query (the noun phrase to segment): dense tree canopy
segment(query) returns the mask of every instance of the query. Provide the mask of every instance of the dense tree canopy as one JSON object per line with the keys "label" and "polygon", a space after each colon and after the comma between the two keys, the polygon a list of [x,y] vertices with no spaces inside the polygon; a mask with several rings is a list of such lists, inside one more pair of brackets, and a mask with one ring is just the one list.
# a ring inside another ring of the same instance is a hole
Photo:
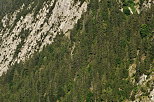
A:
{"label": "dense tree canopy", "polygon": [[[42,52],[38,52],[31,58],[25,62],[21,62],[12,66],[8,72],[0,78],[0,102],[56,102],[58,101],[63,102],[121,102],[127,99],[130,100],[134,100],[134,95],[138,92],[139,88],[137,85],[139,78],[142,74],[150,74],[151,69],[151,65],[154,58],[153,50],[154,48],[152,38],[152,31],[154,28],[154,18],[152,10],[153,8],[138,15],[137,14],[131,15],[126,10],[126,14],[122,13],[119,9],[116,0],[101,0],[100,2],[97,0],[91,0],[88,6],[88,11],[84,14],[80,20],[71,31],[71,39],[66,38],[63,33],[57,37],[52,45],[48,45]],[[137,69],[135,76],[135,84],[131,82],[129,74],[129,68],[135,62]],[[142,62],[142,55],[148,56]],[[75,46],[72,56],[71,54],[73,46]],[[19,0],[12,0],[12,2],[17,1],[20,3]],[[147,13],[151,18],[147,19]],[[8,0],[3,1],[10,3]],[[149,93],[145,91],[145,95]],[[22,1],[26,3],[26,0]],[[136,53],[139,51],[139,54]]]}

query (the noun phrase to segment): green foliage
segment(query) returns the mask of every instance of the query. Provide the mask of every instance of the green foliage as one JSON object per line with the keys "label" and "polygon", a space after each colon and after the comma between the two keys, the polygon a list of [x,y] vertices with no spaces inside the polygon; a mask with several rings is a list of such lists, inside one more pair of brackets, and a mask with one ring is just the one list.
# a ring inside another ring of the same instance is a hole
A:
{"label": "green foliage", "polygon": [[149,33],[150,30],[147,24],[142,24],[140,28],[140,34],[142,38],[143,38],[149,35],[150,31]]}
{"label": "green foliage", "polygon": [[122,0],[124,11],[124,12],[127,16],[130,15],[130,10],[127,8],[130,7],[133,13],[136,13],[136,10],[134,0]]}
{"label": "green foliage", "polygon": [[86,102],[94,102],[93,98],[92,100],[93,95],[92,91],[91,93],[90,91],[87,95]]}
{"label": "green foliage", "polygon": [[[16,63],[12,66],[5,76],[4,74],[0,79],[0,102],[19,102],[17,101],[25,102],[54,102],[58,101],[63,102],[99,102],[103,101],[110,102],[121,102],[127,99],[134,100],[134,96],[130,96],[132,91],[134,95],[139,90],[137,86],[129,81],[129,76],[128,74],[129,68],[132,63],[136,63],[137,65],[135,77],[137,82],[141,74],[146,73],[150,70],[150,66],[153,60],[153,43],[150,37],[145,37],[148,39],[142,39],[142,33],[148,35],[150,31],[149,26],[153,24],[153,19],[147,23],[145,18],[147,13],[153,16],[153,12],[149,10],[139,16],[135,15],[126,16],[119,11],[118,5],[115,1],[103,0],[99,3],[98,0],[92,0],[88,6],[88,10],[75,26],[71,32],[71,36],[70,40],[66,38],[63,34],[57,36],[52,45],[49,45],[44,48],[43,51],[35,53],[32,57],[24,62]],[[30,31],[23,31],[20,35],[20,39],[25,39],[28,35]],[[24,40],[18,47],[16,53],[19,53],[21,47],[24,43]],[[140,59],[144,53],[148,57],[143,61]],[[75,45],[72,57],[71,54],[73,45]],[[36,14],[37,14],[40,8],[38,6]],[[141,21],[146,22],[143,26]],[[141,91],[145,91],[144,87]],[[142,25],[141,28],[137,25]],[[138,50],[140,50],[138,55],[137,52]],[[41,0],[40,5],[43,3]]]}
{"label": "green foliage", "polygon": [[123,4],[123,6],[126,6],[135,5],[134,0],[122,0]]}
{"label": "green foliage", "polygon": [[131,14],[129,9],[127,8],[129,7],[124,7],[123,11],[127,16]]}

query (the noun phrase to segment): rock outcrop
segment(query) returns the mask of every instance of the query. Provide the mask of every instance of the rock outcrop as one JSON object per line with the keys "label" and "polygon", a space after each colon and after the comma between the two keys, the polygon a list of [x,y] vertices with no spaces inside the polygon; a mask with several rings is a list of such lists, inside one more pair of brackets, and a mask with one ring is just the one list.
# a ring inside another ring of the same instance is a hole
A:
{"label": "rock outcrop", "polygon": [[[83,2],[82,5],[80,1],[76,2],[72,0],[53,0],[50,2],[44,2],[42,7],[38,12],[36,15],[34,11],[36,7],[32,8],[33,3],[31,3],[25,10],[25,6],[23,3],[23,6],[19,9],[14,12],[14,13],[6,15],[2,20],[3,25],[3,29],[0,30],[1,37],[0,48],[0,75],[1,77],[2,73],[7,71],[9,66],[14,64],[16,62],[24,61],[28,58],[32,56],[36,51],[41,51],[45,45],[52,43],[57,34],[62,34],[60,33],[66,34],[69,30],[73,28],[73,27],[81,17],[84,12],[86,12],[87,8],[87,2]],[[24,11],[32,9],[32,12],[28,12],[26,15]]]}

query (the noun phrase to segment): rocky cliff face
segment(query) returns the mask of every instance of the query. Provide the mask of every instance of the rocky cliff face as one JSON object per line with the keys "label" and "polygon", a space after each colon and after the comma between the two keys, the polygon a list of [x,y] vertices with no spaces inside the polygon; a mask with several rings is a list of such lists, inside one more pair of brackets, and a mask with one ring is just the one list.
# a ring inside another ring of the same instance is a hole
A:
{"label": "rocky cliff face", "polygon": [[[2,20],[3,25],[3,29],[0,30],[1,37],[0,48],[0,75],[1,77],[2,73],[7,71],[9,66],[14,64],[16,62],[24,61],[31,56],[37,51],[41,51],[45,45],[52,43],[57,34],[62,34],[60,33],[66,34],[69,30],[73,28],[73,27],[81,17],[81,16],[87,9],[87,2],[83,2],[83,3],[79,2],[75,2],[72,0],[53,0],[50,2],[44,2],[42,8],[37,12],[39,13],[35,14],[34,10],[36,10],[36,7],[32,8],[33,4],[32,2],[27,8],[24,4],[23,4],[21,8],[15,11],[14,13],[6,15]],[[31,11],[32,12],[27,12],[27,11]]]}

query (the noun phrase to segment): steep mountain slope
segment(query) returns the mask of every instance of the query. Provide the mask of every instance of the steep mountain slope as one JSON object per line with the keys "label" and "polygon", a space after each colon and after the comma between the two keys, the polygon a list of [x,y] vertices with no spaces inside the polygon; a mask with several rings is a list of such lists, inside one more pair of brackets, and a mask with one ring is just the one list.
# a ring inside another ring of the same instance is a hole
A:
{"label": "steep mountain slope", "polygon": [[1,40],[2,39],[0,47],[1,52],[0,53],[1,57],[0,58],[0,75],[2,75],[2,73],[7,71],[9,65],[13,65],[16,61],[18,62],[23,61],[27,58],[28,58],[37,51],[41,51],[45,45],[50,44],[52,43],[57,34],[64,33],[64,34],[73,28],[74,24],[77,23],[78,19],[80,19],[83,12],[85,12],[87,7],[87,3],[85,2],[81,4],[81,2],[76,2],[68,0],[67,1],[63,0],[52,0],[47,2],[43,2],[42,7],[38,12],[39,13],[35,14],[36,13],[35,8],[36,10],[37,6],[33,8],[34,1],[27,7],[23,5],[20,9],[16,10],[13,14],[9,14],[5,16],[2,20],[3,25],[3,29],[1,31],[2,36]]}
{"label": "steep mountain slope", "polygon": [[[1,74],[0,83],[0,102],[59,102],[154,102],[154,6],[151,2],[150,8],[143,8],[143,5],[147,5],[146,0],[140,0],[139,9],[140,13],[136,12],[131,13],[132,8],[134,8],[137,4],[132,6],[132,2],[128,2],[128,0],[92,0],[88,1],[84,0],[45,0],[41,2],[36,6],[36,1],[23,5],[18,9],[3,17],[2,21],[3,27],[1,28],[0,63]],[[121,8],[125,9],[125,10],[121,12]],[[2,75],[2,73],[7,71],[7,73]]]}

